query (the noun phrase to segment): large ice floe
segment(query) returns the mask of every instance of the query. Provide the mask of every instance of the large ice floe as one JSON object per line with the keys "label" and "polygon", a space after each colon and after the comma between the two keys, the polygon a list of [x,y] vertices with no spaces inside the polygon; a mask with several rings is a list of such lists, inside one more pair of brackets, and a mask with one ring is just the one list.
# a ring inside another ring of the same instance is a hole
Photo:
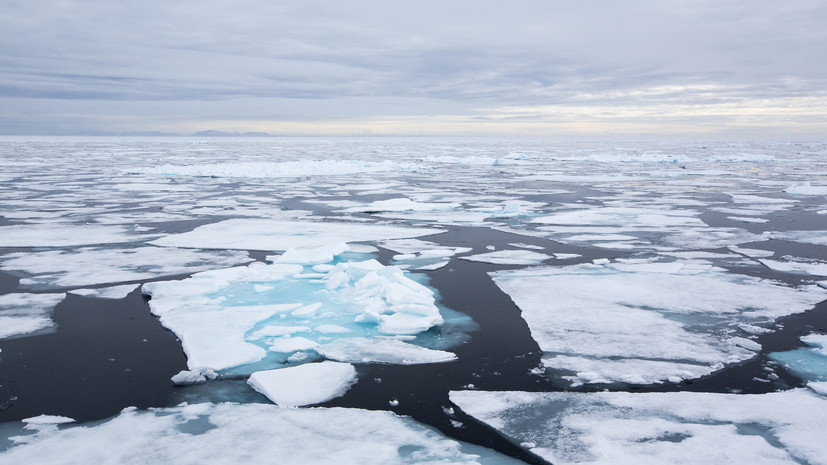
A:
{"label": "large ice floe", "polygon": [[774,352],[769,354],[770,358],[781,363],[789,370],[807,382],[809,387],[819,393],[827,395],[827,335],[813,333],[800,338],[808,347],[782,352]]}
{"label": "large ice floe", "polygon": [[83,247],[69,250],[53,250],[7,254],[0,257],[0,269],[21,275],[20,284],[29,287],[68,287],[134,281],[178,274],[184,274],[245,263],[251,261],[246,252],[234,251],[199,251],[190,249],[151,247],[117,248],[93,247]]}
{"label": "large ice floe", "polygon": [[656,464],[705,464],[719,463],[751,465],[756,464],[827,464],[827,443],[822,439],[827,427],[827,399],[804,389],[753,395],[683,392],[655,393],[602,392],[598,393],[552,393],[452,391],[449,399],[466,413],[494,428],[532,452],[557,465],[575,464],[616,465],[649,463]]}
{"label": "large ice floe", "polygon": [[295,248],[315,247],[330,243],[383,240],[416,237],[444,232],[438,229],[405,227],[381,224],[362,224],[356,223],[286,220],[246,219],[233,219],[198,227],[194,231],[163,237],[150,243],[160,246],[217,249],[270,250],[284,250]]}
{"label": "large ice floe", "polygon": [[730,273],[703,260],[656,262],[628,260],[624,263],[584,264],[562,267],[539,267],[491,273],[493,280],[519,307],[533,337],[545,354],[542,360],[545,367],[574,373],[563,377],[576,384],[621,382],[640,384],[696,378],[713,372],[728,364],[743,361],[754,356],[761,346],[736,328],[737,324],[768,325],[780,316],[807,311],[827,296],[825,290],[815,286],[792,288],[767,280]]}
{"label": "large ice floe", "polygon": [[418,464],[480,464],[507,458],[488,450],[483,456],[471,452],[483,452],[447,437],[410,419],[385,411],[333,408],[291,409],[273,405],[220,403],[183,405],[177,407],[142,410],[128,408],[112,419],[94,426],[65,426],[30,424],[14,439],[17,444],[0,454],[0,462],[12,464],[36,463],[121,465],[154,463],[221,464],[235,463],[258,464],[274,463],[299,465],[328,463],[361,465]]}
{"label": "large ice floe", "polygon": [[346,244],[335,244],[330,246],[302,250],[292,249],[279,256],[270,257],[275,263],[256,262],[246,266],[198,273],[184,280],[146,283],[142,292],[152,296],[150,308],[164,326],[173,331],[181,340],[190,368],[208,368],[220,371],[247,364],[246,372],[278,366],[286,362],[301,362],[324,356],[339,361],[394,363],[428,363],[455,360],[452,353],[415,346],[406,341],[444,322],[436,304],[433,291],[408,277],[401,269],[381,264],[360,254],[345,257]]}

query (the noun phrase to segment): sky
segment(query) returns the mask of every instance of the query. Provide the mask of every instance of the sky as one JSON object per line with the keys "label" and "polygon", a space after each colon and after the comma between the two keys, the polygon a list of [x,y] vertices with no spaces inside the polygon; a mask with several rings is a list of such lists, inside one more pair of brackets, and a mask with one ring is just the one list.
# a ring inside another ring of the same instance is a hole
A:
{"label": "sky", "polygon": [[822,0],[546,0],[288,1],[152,0],[107,2],[86,0],[1,0],[0,5],[0,134],[76,134],[156,131],[186,134],[199,130],[256,131],[279,135],[411,135],[573,137],[670,136],[813,139],[827,137],[827,3]]}

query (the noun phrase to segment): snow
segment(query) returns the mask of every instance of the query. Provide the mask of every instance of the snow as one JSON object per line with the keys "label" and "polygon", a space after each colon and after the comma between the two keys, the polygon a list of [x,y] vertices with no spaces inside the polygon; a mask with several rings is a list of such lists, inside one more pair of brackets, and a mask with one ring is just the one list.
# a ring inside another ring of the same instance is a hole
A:
{"label": "snow", "polygon": [[827,231],[786,231],[784,232],[773,232],[769,233],[769,237],[773,239],[780,240],[825,246],[827,246]]}
{"label": "snow", "polygon": [[248,381],[249,385],[275,403],[283,407],[295,407],[322,403],[343,395],[357,380],[356,370],[351,364],[325,361],[318,363],[312,363],[296,366],[252,373]]}
{"label": "snow", "polygon": [[360,242],[415,237],[440,233],[445,231],[439,229],[406,227],[381,224],[370,224],[335,222],[275,220],[259,219],[232,219],[199,227],[190,232],[167,236],[151,242],[155,245],[170,247],[257,250],[265,250],[269,251],[318,247],[336,243]]}
{"label": "snow", "polygon": [[[147,283],[142,288],[144,293],[152,296],[150,308],[164,326],[173,331],[181,340],[190,368],[205,367],[220,370],[256,363],[281,363],[294,352],[310,349],[315,344],[329,343],[339,338],[416,335],[444,322],[436,305],[433,291],[409,278],[399,268],[383,266],[374,259],[333,263],[326,272],[307,271],[302,265],[283,263],[266,264],[258,262],[246,266],[198,273],[184,280]],[[301,338],[283,338],[301,332]]]}
{"label": "snow", "polygon": [[728,364],[746,360],[754,355],[758,344],[747,344],[726,330],[735,323],[769,322],[784,315],[806,311],[825,298],[825,291],[815,286],[792,288],[757,278],[732,274],[699,260],[694,261],[609,263],[604,259],[595,263],[558,267],[539,267],[490,273],[495,282],[519,307],[534,339],[545,353],[543,362],[546,367],[574,372],[563,377],[577,384],[599,382],[653,383],[672,378],[690,379],[710,373]]}
{"label": "snow", "polygon": [[452,391],[449,399],[466,413],[487,424],[551,463],[562,465],[578,463],[618,465],[648,463],[708,464],[713,463],[744,464],[827,464],[827,444],[821,439],[827,424],[827,400],[803,388],[790,391],[753,395],[684,392],[652,393],[601,392],[597,393],[552,393]]}
{"label": "snow", "polygon": [[352,363],[376,363],[410,365],[415,364],[448,362],[456,360],[456,355],[450,352],[425,348],[398,340],[382,338],[371,339],[354,337],[342,339],[315,347],[315,351],[328,359]]}
{"label": "snow", "polygon": [[[410,419],[390,412],[335,408],[285,409],[275,405],[222,403],[182,405],[170,408],[142,410],[127,408],[117,416],[101,424],[84,427],[69,427],[25,437],[14,447],[0,454],[0,463],[30,463],[73,464],[83,463],[135,465],[148,463],[185,463],[214,464],[239,463],[260,464],[276,462],[291,465],[319,463],[397,465],[416,463],[446,463],[469,465],[481,463],[483,459],[480,455],[464,453],[464,445]],[[495,460],[503,456],[489,451],[486,459]]]}
{"label": "snow", "polygon": [[64,293],[37,294],[23,293],[11,293],[0,295],[0,338],[4,338],[32,333],[39,330],[51,327],[54,323],[51,318],[53,308],[66,297]]}
{"label": "snow", "polygon": [[501,250],[492,252],[467,256],[459,257],[464,260],[494,264],[517,265],[534,265],[539,264],[553,257],[548,255],[528,250]]}
{"label": "snow", "polygon": [[37,252],[25,252],[8,254],[0,258],[0,269],[27,275],[19,281],[26,286],[52,288],[57,287],[84,286],[141,280],[194,272],[246,263],[251,260],[246,252],[232,251],[201,251],[186,249],[154,247],[116,248],[83,247],[69,250],[52,250]]}

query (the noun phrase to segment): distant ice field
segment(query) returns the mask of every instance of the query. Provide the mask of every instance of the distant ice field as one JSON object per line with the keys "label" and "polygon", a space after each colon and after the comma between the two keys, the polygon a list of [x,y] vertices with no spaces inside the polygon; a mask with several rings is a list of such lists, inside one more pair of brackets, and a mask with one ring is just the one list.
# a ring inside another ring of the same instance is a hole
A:
{"label": "distant ice field", "polygon": [[[201,460],[239,439],[260,447],[246,432],[254,426],[264,432],[301,423],[304,431],[260,449],[299,462],[337,453],[338,463],[542,463],[607,463],[612,456],[632,463],[647,455],[671,462],[698,443],[706,451],[698,459],[733,453],[733,463],[818,463],[818,452],[800,439],[814,433],[808,415],[825,407],[824,332],[827,322],[827,142],[593,141],[422,138],[81,138],[1,136],[0,145],[0,421],[0,460],[59,459],[68,444],[78,461],[102,458],[79,447],[100,440],[114,445],[134,430],[121,458],[143,453],[151,443],[161,459]],[[129,409],[133,393],[116,391],[153,367],[111,355],[166,350],[157,334],[167,335],[174,367],[141,390],[154,393],[150,411]],[[590,394],[610,387],[614,390],[675,391],[664,395]],[[513,418],[529,404],[545,423],[521,423]],[[61,354],[49,354],[48,342],[63,334],[73,334]],[[112,383],[92,388],[81,383],[91,373],[107,373]],[[125,400],[114,409],[97,410],[95,396]],[[60,356],[64,390],[54,384],[55,357]],[[461,440],[492,447],[500,453],[479,453]],[[668,405],[672,400],[692,404],[682,411]],[[789,413],[765,404],[791,405]]]}

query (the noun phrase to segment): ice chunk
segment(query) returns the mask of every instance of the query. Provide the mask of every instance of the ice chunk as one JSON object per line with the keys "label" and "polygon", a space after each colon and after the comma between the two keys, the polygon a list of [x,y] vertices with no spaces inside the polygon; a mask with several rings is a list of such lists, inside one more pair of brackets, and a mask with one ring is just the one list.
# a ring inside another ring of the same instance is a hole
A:
{"label": "ice chunk", "polygon": [[769,237],[773,239],[817,245],[827,246],[827,231],[786,231],[782,232],[773,232],[769,233]]}
{"label": "ice chunk", "polygon": [[[66,463],[136,465],[148,463],[184,463],[193,464],[262,463],[309,464],[334,463],[344,465],[399,465],[417,463],[470,465],[485,463],[479,455],[463,453],[464,445],[410,419],[385,411],[333,408],[287,409],[275,405],[222,403],[183,405],[171,408],[142,410],[128,408],[110,420],[93,426],[70,427],[47,434],[38,434],[0,454],[0,462],[11,464]],[[489,451],[486,459],[503,460],[504,456]]]}
{"label": "ice chunk", "polygon": [[267,260],[276,263],[289,263],[306,265],[323,264],[333,261],[335,257],[343,253],[349,249],[348,245],[344,243],[337,243],[324,246],[308,248],[293,248],[289,249],[279,256],[267,256]]}
{"label": "ice chunk", "polygon": [[419,270],[433,270],[438,269],[444,266],[449,262],[446,259],[460,253],[466,253],[473,249],[466,247],[446,247],[430,242],[414,239],[396,239],[380,243],[381,247],[401,253],[395,256],[393,261],[402,263],[409,264]]}
{"label": "ice chunk", "polygon": [[29,424],[52,424],[50,425],[59,424],[73,423],[77,421],[72,418],[64,416],[52,415],[41,414],[41,415],[34,417],[27,418],[20,420],[24,423]]}
{"label": "ice chunk", "polygon": [[317,247],[332,243],[368,241],[415,237],[439,233],[444,231],[437,229],[407,227],[377,224],[344,223],[340,222],[286,221],[254,219],[232,219],[216,223],[201,226],[190,232],[169,236],[150,242],[156,245],[178,247],[222,249],[263,250],[287,250],[293,248],[304,248]]}
{"label": "ice chunk", "polygon": [[515,265],[532,265],[539,264],[553,257],[542,253],[526,250],[500,250],[481,254],[459,257],[464,260],[496,264]]}
{"label": "ice chunk", "polygon": [[407,365],[429,363],[440,363],[456,360],[456,355],[450,352],[425,348],[398,340],[381,338],[374,339],[353,337],[342,339],[315,347],[316,352],[329,359],[343,362],[358,363],[378,363]]}
{"label": "ice chunk", "polygon": [[171,378],[171,381],[177,385],[187,385],[204,383],[208,380],[212,380],[218,377],[217,373],[211,369],[203,367],[199,367],[191,370],[182,370]]}
{"label": "ice chunk", "polygon": [[290,353],[312,349],[320,344],[304,337],[298,336],[296,337],[280,337],[273,340],[270,345],[269,350],[275,352]]}
{"label": "ice chunk", "polygon": [[812,381],[807,384],[807,387],[811,389],[818,394],[825,396],[827,396],[827,381],[817,382],[819,381]]}
{"label": "ice chunk", "polygon": [[357,379],[355,368],[351,364],[327,361],[317,363],[312,363],[273,370],[254,372],[247,382],[255,389],[280,406],[285,407],[294,407],[322,403],[343,395]]}
{"label": "ice chunk", "polygon": [[[643,379],[653,383],[652,373],[662,380],[671,377],[687,378],[706,374],[728,364],[753,357],[757,345],[736,339],[725,330],[734,324],[771,321],[780,316],[808,310],[827,295],[824,290],[814,286],[791,288],[769,281],[747,276],[736,275],[697,261],[660,262],[583,264],[564,267],[541,267],[490,273],[496,284],[509,295],[521,310],[533,337],[547,355],[542,362],[548,367],[573,371],[575,375],[566,377],[576,383]],[[664,363],[674,364],[670,371]]]}
{"label": "ice chunk", "polygon": [[551,463],[563,465],[576,463],[603,464],[677,463],[694,464],[724,463],[737,464],[774,464],[825,463],[827,444],[822,440],[827,401],[805,389],[754,395],[683,392],[650,393],[601,392],[597,393],[552,393],[452,391],[449,399],[466,413],[487,424]]}
{"label": "ice chunk", "polygon": [[186,249],[151,247],[121,248],[111,248],[86,247],[72,250],[51,250],[39,252],[13,253],[0,257],[0,269],[24,273],[29,276],[21,280],[21,284],[56,287],[83,286],[109,283],[133,281],[194,272],[246,263],[251,260],[246,252],[232,251],[199,251]]}
{"label": "ice chunk", "polygon": [[790,273],[814,275],[815,276],[827,276],[827,262],[809,261],[793,257],[785,256],[784,259],[789,260],[783,262],[778,260],[762,259],[757,260],[769,268],[778,271]]}
{"label": "ice chunk", "polygon": [[124,298],[133,291],[137,289],[140,286],[137,284],[128,284],[130,285],[113,286],[101,288],[89,289],[75,289],[68,292],[71,294],[104,299],[120,299]]}
{"label": "ice chunk", "polygon": [[814,186],[809,182],[805,182],[790,186],[784,190],[787,194],[799,196],[827,196],[827,186]]}
{"label": "ice chunk", "polygon": [[0,295],[0,338],[4,338],[14,336],[31,333],[42,329],[50,327],[54,324],[51,318],[53,307],[65,298],[65,293],[47,294],[11,293],[11,294]]}

